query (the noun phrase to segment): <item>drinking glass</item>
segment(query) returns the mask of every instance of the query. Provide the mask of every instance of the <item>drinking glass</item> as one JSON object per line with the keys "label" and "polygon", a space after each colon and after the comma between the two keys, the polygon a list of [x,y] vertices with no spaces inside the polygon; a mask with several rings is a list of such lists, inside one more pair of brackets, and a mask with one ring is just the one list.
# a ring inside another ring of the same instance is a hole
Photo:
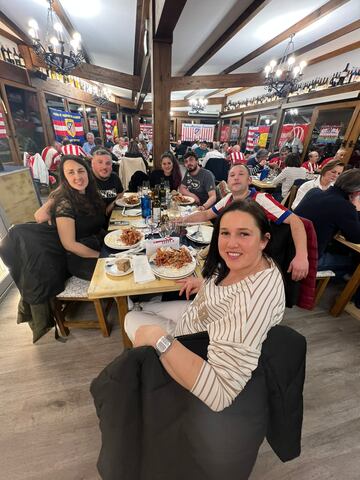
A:
{"label": "drinking glass", "polygon": [[150,217],[147,217],[145,221],[146,221],[146,225],[149,227],[150,231],[150,238],[153,239],[154,237],[155,231],[158,226],[158,222],[154,220],[154,217],[152,216],[148,216]]}

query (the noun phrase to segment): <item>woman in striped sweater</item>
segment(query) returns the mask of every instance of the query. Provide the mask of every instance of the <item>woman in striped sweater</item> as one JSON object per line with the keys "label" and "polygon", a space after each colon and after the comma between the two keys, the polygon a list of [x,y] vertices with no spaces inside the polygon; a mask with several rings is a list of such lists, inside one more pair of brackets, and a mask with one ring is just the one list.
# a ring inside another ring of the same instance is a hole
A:
{"label": "woman in striped sweater", "polygon": [[[257,367],[262,345],[270,328],[282,320],[285,307],[285,298],[282,276],[272,259],[265,254],[270,237],[269,223],[261,207],[251,200],[231,203],[218,218],[203,271],[204,281],[191,277],[183,282],[181,293],[185,291],[188,298],[191,293],[198,293],[192,302],[178,301],[148,304],[143,311],[132,311],[127,314],[125,322],[126,331],[136,346],[151,345],[159,350],[165,336],[166,351],[159,356],[164,367],[174,380],[190,391],[214,411],[220,411],[229,406],[243,389]],[[209,335],[208,357],[206,362],[167,334],[181,335],[207,331]]]}

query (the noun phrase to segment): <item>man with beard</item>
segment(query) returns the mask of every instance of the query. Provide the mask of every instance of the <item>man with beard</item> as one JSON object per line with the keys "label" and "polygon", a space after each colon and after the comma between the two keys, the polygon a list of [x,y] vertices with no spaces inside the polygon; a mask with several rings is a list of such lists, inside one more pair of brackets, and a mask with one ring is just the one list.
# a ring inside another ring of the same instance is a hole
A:
{"label": "man with beard", "polygon": [[91,162],[92,171],[94,175],[99,191],[106,205],[106,214],[110,215],[115,205],[115,201],[123,196],[124,189],[118,175],[112,171],[112,160],[111,153],[104,149],[99,149],[94,152]]}
{"label": "man with beard", "polygon": [[216,202],[215,179],[213,174],[209,171],[204,169],[199,166],[197,157],[194,152],[188,152],[184,157],[184,165],[187,170],[178,191],[183,195],[193,198],[200,207],[201,210],[206,210],[212,206]]}
{"label": "man with beard", "polygon": [[[215,219],[225,207],[234,201],[249,199],[253,200],[260,205],[265,212],[268,219],[276,224],[289,224],[296,251],[296,255],[292,260],[288,270],[292,275],[292,279],[297,281],[307,277],[309,265],[307,255],[307,239],[305,229],[300,218],[275,200],[270,194],[259,192],[250,187],[251,181],[250,172],[247,166],[239,164],[231,166],[228,176],[228,186],[231,192],[210,208],[205,211],[196,212],[186,217],[186,222],[197,223]],[[178,220],[183,222],[183,217]]]}

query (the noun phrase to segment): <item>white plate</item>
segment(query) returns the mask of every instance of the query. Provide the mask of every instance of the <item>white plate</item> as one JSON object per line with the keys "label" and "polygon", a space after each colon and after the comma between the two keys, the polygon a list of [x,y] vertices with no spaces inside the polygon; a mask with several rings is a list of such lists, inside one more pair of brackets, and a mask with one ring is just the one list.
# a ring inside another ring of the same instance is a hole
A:
{"label": "white plate", "polygon": [[[197,243],[204,244],[209,244],[211,241],[213,231],[213,227],[212,226],[204,225],[200,225],[200,227],[196,226],[187,227],[187,232],[186,237],[191,240]],[[201,232],[202,236],[196,236],[196,233],[198,230],[199,227],[199,232]]]}
{"label": "white plate", "polygon": [[164,266],[158,267],[153,263],[156,253],[150,257],[150,266],[156,276],[166,279],[181,279],[186,277],[190,275],[195,271],[196,267],[196,261],[192,256],[192,262],[179,269]]}
{"label": "white plate", "polygon": [[182,196],[187,200],[183,202],[176,201],[176,195],[174,201],[179,205],[185,206],[190,205],[192,205],[195,201],[192,197],[188,196]]}
{"label": "white plate", "polygon": [[120,272],[117,268],[116,263],[115,265],[116,259],[115,257],[110,259],[106,259],[105,268],[105,272],[109,275],[113,276],[120,277],[130,274],[133,270],[132,263],[130,257],[122,257],[130,260],[130,268],[125,272]]}
{"label": "white plate", "polygon": [[124,212],[125,217],[126,216],[134,217],[138,216],[141,216],[141,209],[129,209]]}
{"label": "white plate", "polygon": [[[122,234],[123,230],[124,229],[120,229],[118,230],[112,231],[105,236],[104,241],[105,245],[113,249],[120,250],[126,250],[138,246],[144,238],[144,236],[143,232],[139,231],[141,235],[141,237],[140,241],[135,244],[131,245],[125,245],[120,239],[120,235]],[[129,227],[124,227],[127,228]]]}
{"label": "white plate", "polygon": [[130,221],[130,225],[135,228],[138,229],[143,229],[148,228],[148,226],[145,221],[145,219],[141,218],[143,219],[138,220],[134,220]]}
{"label": "white plate", "polygon": [[[132,208],[140,205],[140,201],[138,198],[138,202],[134,204],[130,204],[126,203],[126,199],[127,197],[125,194],[125,196],[115,201],[116,205],[120,206],[121,207],[127,207]],[[131,196],[136,195],[134,194],[132,195],[128,195],[128,197]]]}

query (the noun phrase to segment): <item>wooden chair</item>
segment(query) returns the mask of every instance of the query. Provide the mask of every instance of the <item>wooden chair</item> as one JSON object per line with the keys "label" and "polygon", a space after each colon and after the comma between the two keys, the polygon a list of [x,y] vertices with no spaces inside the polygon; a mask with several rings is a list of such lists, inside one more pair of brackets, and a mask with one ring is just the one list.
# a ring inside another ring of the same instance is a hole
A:
{"label": "wooden chair", "polygon": [[[53,301],[53,305],[54,315],[60,331],[63,336],[69,335],[69,328],[100,328],[104,337],[110,336],[110,332],[111,330],[107,322],[106,317],[113,301],[113,299],[107,299],[107,304],[104,311],[101,299],[89,300],[87,292],[90,284],[90,282],[73,276],[67,280],[64,291],[57,295]],[[69,308],[74,302],[93,302],[97,317],[97,321],[70,321],[66,319],[66,314]]]}
{"label": "wooden chair", "polygon": [[294,201],[299,187],[297,185],[293,185],[290,189],[286,197],[282,200],[281,204],[285,206],[289,209],[291,209],[292,204]]}
{"label": "wooden chair", "polygon": [[326,270],[328,271],[318,271],[316,277],[317,282],[314,307],[315,306],[316,306],[320,300],[330,279],[330,278],[335,276],[334,272],[330,270]]}

